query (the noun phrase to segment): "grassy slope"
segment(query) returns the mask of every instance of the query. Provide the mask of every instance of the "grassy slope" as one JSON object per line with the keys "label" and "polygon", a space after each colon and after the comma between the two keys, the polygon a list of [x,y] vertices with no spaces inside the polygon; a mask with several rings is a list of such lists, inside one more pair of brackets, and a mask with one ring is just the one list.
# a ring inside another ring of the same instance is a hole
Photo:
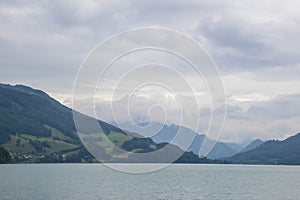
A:
{"label": "grassy slope", "polygon": [[[64,150],[72,149],[80,146],[76,145],[66,142],[62,140],[54,140],[53,137],[59,137],[59,138],[68,140],[69,138],[58,131],[54,128],[49,127],[51,126],[46,126],[50,128],[51,128],[51,136],[49,137],[37,137],[32,135],[26,134],[18,134],[18,136],[11,135],[11,140],[3,144],[3,146],[11,152],[16,152],[20,154],[30,154],[33,152],[37,154],[38,153],[34,147],[30,144],[30,140],[46,141],[50,144],[51,148],[44,147],[45,152],[42,153],[46,155],[54,152],[58,152]],[[17,141],[17,140],[19,140],[19,146]]]}

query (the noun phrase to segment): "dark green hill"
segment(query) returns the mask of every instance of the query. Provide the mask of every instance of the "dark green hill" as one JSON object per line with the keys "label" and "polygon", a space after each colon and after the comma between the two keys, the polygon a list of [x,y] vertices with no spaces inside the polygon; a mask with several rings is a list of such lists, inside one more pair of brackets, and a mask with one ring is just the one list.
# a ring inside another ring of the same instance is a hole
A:
{"label": "dark green hill", "polygon": [[[74,123],[73,118],[72,110],[64,106],[50,97],[45,93],[39,90],[35,90],[24,86],[17,85],[16,87],[0,84],[0,132],[1,130],[0,139],[0,144],[1,144],[9,140],[9,135],[26,134],[41,137],[47,137],[51,136],[51,130],[44,125],[47,125],[56,129],[68,137],[72,139],[72,143],[77,144],[79,142]],[[99,120],[102,129],[108,133],[110,131],[114,131],[122,133],[123,131],[113,126]]]}
{"label": "dark green hill", "polygon": [[300,133],[297,134],[282,141],[272,140],[264,142],[263,144],[252,150],[245,152],[237,154],[227,160],[234,163],[243,164],[277,164],[296,165],[300,165]]}
{"label": "dark green hill", "polygon": [[4,147],[0,146],[0,164],[9,163],[12,161],[11,157],[9,153]]}
{"label": "dark green hill", "polygon": [[47,137],[51,136],[51,130],[45,127],[44,125],[48,125],[55,128],[60,131],[65,135],[71,138],[76,141],[76,136],[74,133],[75,129],[74,125],[70,119],[72,118],[72,114],[71,110],[66,109],[64,110],[59,108],[46,99],[37,95],[29,94],[20,91],[8,89],[4,88],[0,86],[0,129],[1,133],[5,132],[5,136],[1,135],[1,139],[2,143],[8,140],[7,135],[16,135],[20,133],[41,137]]}
{"label": "dark green hill", "polygon": [[[92,162],[94,159],[85,148],[82,144],[78,136],[73,119],[73,111],[58,102],[42,91],[19,85],[15,86],[0,84],[0,143],[9,151],[13,154],[14,162]],[[144,153],[161,149],[165,145],[155,143],[151,138],[135,138],[116,127],[102,121],[98,122],[107,138],[99,138],[99,136],[94,136],[98,130],[89,129],[85,130],[86,140],[92,140],[91,145],[97,145],[105,155],[106,162],[128,162],[133,161],[131,152]],[[196,155],[189,152],[180,157],[177,162],[191,162],[195,163],[206,162],[207,160],[201,159]],[[107,139],[118,147],[127,150],[129,153],[121,155],[117,155],[117,157],[111,156],[110,153],[115,150],[108,146]],[[89,122],[94,119],[76,112],[76,114],[86,121],[87,128],[89,126]],[[184,152],[175,146],[170,144],[170,152]]]}

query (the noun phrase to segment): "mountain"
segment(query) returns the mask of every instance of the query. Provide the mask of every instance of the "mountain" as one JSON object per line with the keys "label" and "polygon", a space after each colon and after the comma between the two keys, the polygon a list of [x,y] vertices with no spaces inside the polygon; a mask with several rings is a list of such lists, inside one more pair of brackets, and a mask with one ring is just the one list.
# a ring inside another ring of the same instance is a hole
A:
{"label": "mountain", "polygon": [[296,165],[300,165],[300,133],[297,134],[282,141],[274,140],[267,141],[262,144],[256,148],[249,151],[243,152],[235,155],[227,159],[229,161],[233,163],[244,164],[277,164]]}
{"label": "mountain", "polygon": [[[154,142],[159,143],[170,143],[175,145],[184,150],[190,151],[201,156],[200,154],[201,145],[206,138],[206,142],[211,146],[215,145],[214,146],[207,156],[207,158],[212,159],[218,159],[228,157],[238,153],[242,148],[238,144],[230,143],[216,142],[211,140],[204,135],[199,134],[196,132],[186,127],[173,124],[169,125],[163,124],[157,122],[153,122],[150,124],[145,122],[141,123],[133,124],[130,122],[124,122],[119,124],[124,130],[128,130],[132,132],[137,132],[143,136],[150,137]],[[185,143],[187,137],[191,139],[191,144]],[[158,133],[154,135],[153,133]]]}
{"label": "mountain", "polygon": [[[13,156],[15,162],[94,162],[95,160],[91,154],[86,150],[79,138],[73,119],[73,111],[60,103],[42,91],[33,89],[29,87],[20,85],[13,86],[5,84],[0,84],[0,144],[6,148]],[[102,121],[94,119],[85,115],[75,112],[76,115],[85,121],[86,129],[79,134],[84,135],[83,139],[88,145],[99,148],[105,159],[104,162],[134,162],[138,161],[134,153],[154,152],[161,149],[167,145],[167,143],[155,143],[151,138],[136,138],[128,134],[119,128]],[[174,158],[176,152],[183,155],[175,162],[193,162],[200,163],[209,161],[199,157],[191,152],[184,152],[175,145],[168,145],[170,160]],[[93,128],[88,125],[95,121],[101,126],[102,130],[106,137],[99,136],[95,137],[95,133],[100,131]],[[111,151],[119,151],[106,144],[111,143],[118,147],[129,151],[125,153],[117,153],[111,156]],[[156,160],[153,161],[163,162],[167,160]],[[153,153],[154,157],[158,156]]]}
{"label": "mountain", "polygon": [[264,143],[262,140],[258,139],[255,140],[245,147],[241,152],[246,152],[254,149],[258,147]]}
{"label": "mountain", "polygon": [[[75,145],[80,143],[73,120],[73,114],[71,109],[64,106],[57,101],[48,96],[46,93],[23,86],[9,86],[1,84],[0,87],[0,128],[1,134],[0,138],[1,144],[9,140],[11,135],[19,136],[25,134],[38,137],[51,137],[54,129],[59,134],[63,134],[63,137],[69,139],[69,143],[75,144]],[[113,126],[99,120],[99,122],[103,130],[124,133],[123,131]]]}
{"label": "mountain", "polygon": [[70,109],[64,106],[54,99],[50,97],[47,93],[43,92],[42,90],[34,89],[30,87],[22,85],[17,85],[13,86],[9,84],[4,84],[0,83],[0,87],[6,89],[22,92],[26,94],[38,96],[44,99],[45,99],[53,105],[60,109],[65,110],[65,111]]}
{"label": "mountain", "polygon": [[234,143],[224,142],[224,144],[225,144],[232,149],[238,153],[242,151],[243,150],[243,146],[240,144]]}

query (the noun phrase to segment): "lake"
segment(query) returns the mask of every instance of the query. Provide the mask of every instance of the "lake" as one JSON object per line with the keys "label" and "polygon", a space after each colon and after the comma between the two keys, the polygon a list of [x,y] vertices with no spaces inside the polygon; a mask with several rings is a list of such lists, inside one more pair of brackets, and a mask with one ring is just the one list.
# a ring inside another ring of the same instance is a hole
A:
{"label": "lake", "polygon": [[129,174],[116,171],[100,164],[17,164],[13,165],[0,165],[0,199],[10,199],[15,200],[22,199],[26,200],[45,199],[53,199],[57,200],[64,199],[85,199],[89,200],[100,199],[202,199],[214,200],[217,199],[240,200],[251,200],[255,199],[268,200],[279,199],[277,200],[299,199],[300,195],[300,167],[296,166],[257,166],[235,165],[190,165],[180,164],[172,165],[162,170],[156,172],[145,174]]}

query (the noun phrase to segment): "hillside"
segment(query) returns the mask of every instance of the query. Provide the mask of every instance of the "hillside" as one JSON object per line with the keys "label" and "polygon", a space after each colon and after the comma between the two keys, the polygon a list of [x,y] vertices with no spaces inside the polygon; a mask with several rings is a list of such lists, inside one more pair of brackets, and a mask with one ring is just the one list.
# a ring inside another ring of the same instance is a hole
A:
{"label": "hillside", "polygon": [[[73,119],[73,114],[71,109],[64,106],[42,91],[19,85],[15,86],[0,84],[0,145],[3,145],[6,149],[12,153],[15,162],[93,162],[95,160],[83,146],[76,130]],[[110,142],[123,149],[129,152],[114,156],[109,154],[117,149],[111,149],[107,144],[107,139],[96,137],[97,141],[93,140],[92,145],[98,145],[105,155],[105,162],[125,162],[138,161],[131,156],[130,152],[150,152],[161,149],[165,144],[155,143],[151,138],[135,138],[116,127],[99,120],[98,122]],[[205,162],[196,155],[190,152],[184,152],[174,145],[170,145],[171,152],[183,152],[182,157],[176,162]],[[97,132],[98,130],[89,129],[85,139],[93,139],[91,133]],[[76,113],[88,123],[91,119],[90,117]]]}
{"label": "hillside", "polygon": [[242,150],[241,152],[246,152],[254,149],[258,147],[264,143],[262,140],[258,139],[257,139],[253,141]]}
{"label": "hillside", "polygon": [[[129,122],[121,123],[121,127],[124,127],[124,129],[134,132],[137,132],[144,136],[150,136],[153,141],[157,143],[170,143],[175,145],[182,149],[186,149],[185,146],[181,140],[184,140],[186,138],[194,138],[188,150],[200,156],[200,149],[203,142],[206,137],[205,135],[198,134],[198,133],[186,127],[173,124],[169,125],[162,124],[157,122],[152,122],[150,127],[145,128],[141,128]],[[211,144],[213,148],[206,157],[212,159],[218,159],[222,158],[229,157],[238,153],[242,149],[238,144],[230,143],[217,142],[207,139],[206,141]],[[147,123],[140,123],[139,125],[142,127],[147,125]],[[176,134],[180,128],[182,135]],[[153,135],[153,131],[155,133],[159,130],[157,134]]]}
{"label": "hillside", "polygon": [[279,164],[296,165],[300,165],[300,133],[297,134],[282,141],[273,140],[267,141],[262,144],[256,148],[249,151],[237,154],[226,160],[234,163],[243,164]]}

